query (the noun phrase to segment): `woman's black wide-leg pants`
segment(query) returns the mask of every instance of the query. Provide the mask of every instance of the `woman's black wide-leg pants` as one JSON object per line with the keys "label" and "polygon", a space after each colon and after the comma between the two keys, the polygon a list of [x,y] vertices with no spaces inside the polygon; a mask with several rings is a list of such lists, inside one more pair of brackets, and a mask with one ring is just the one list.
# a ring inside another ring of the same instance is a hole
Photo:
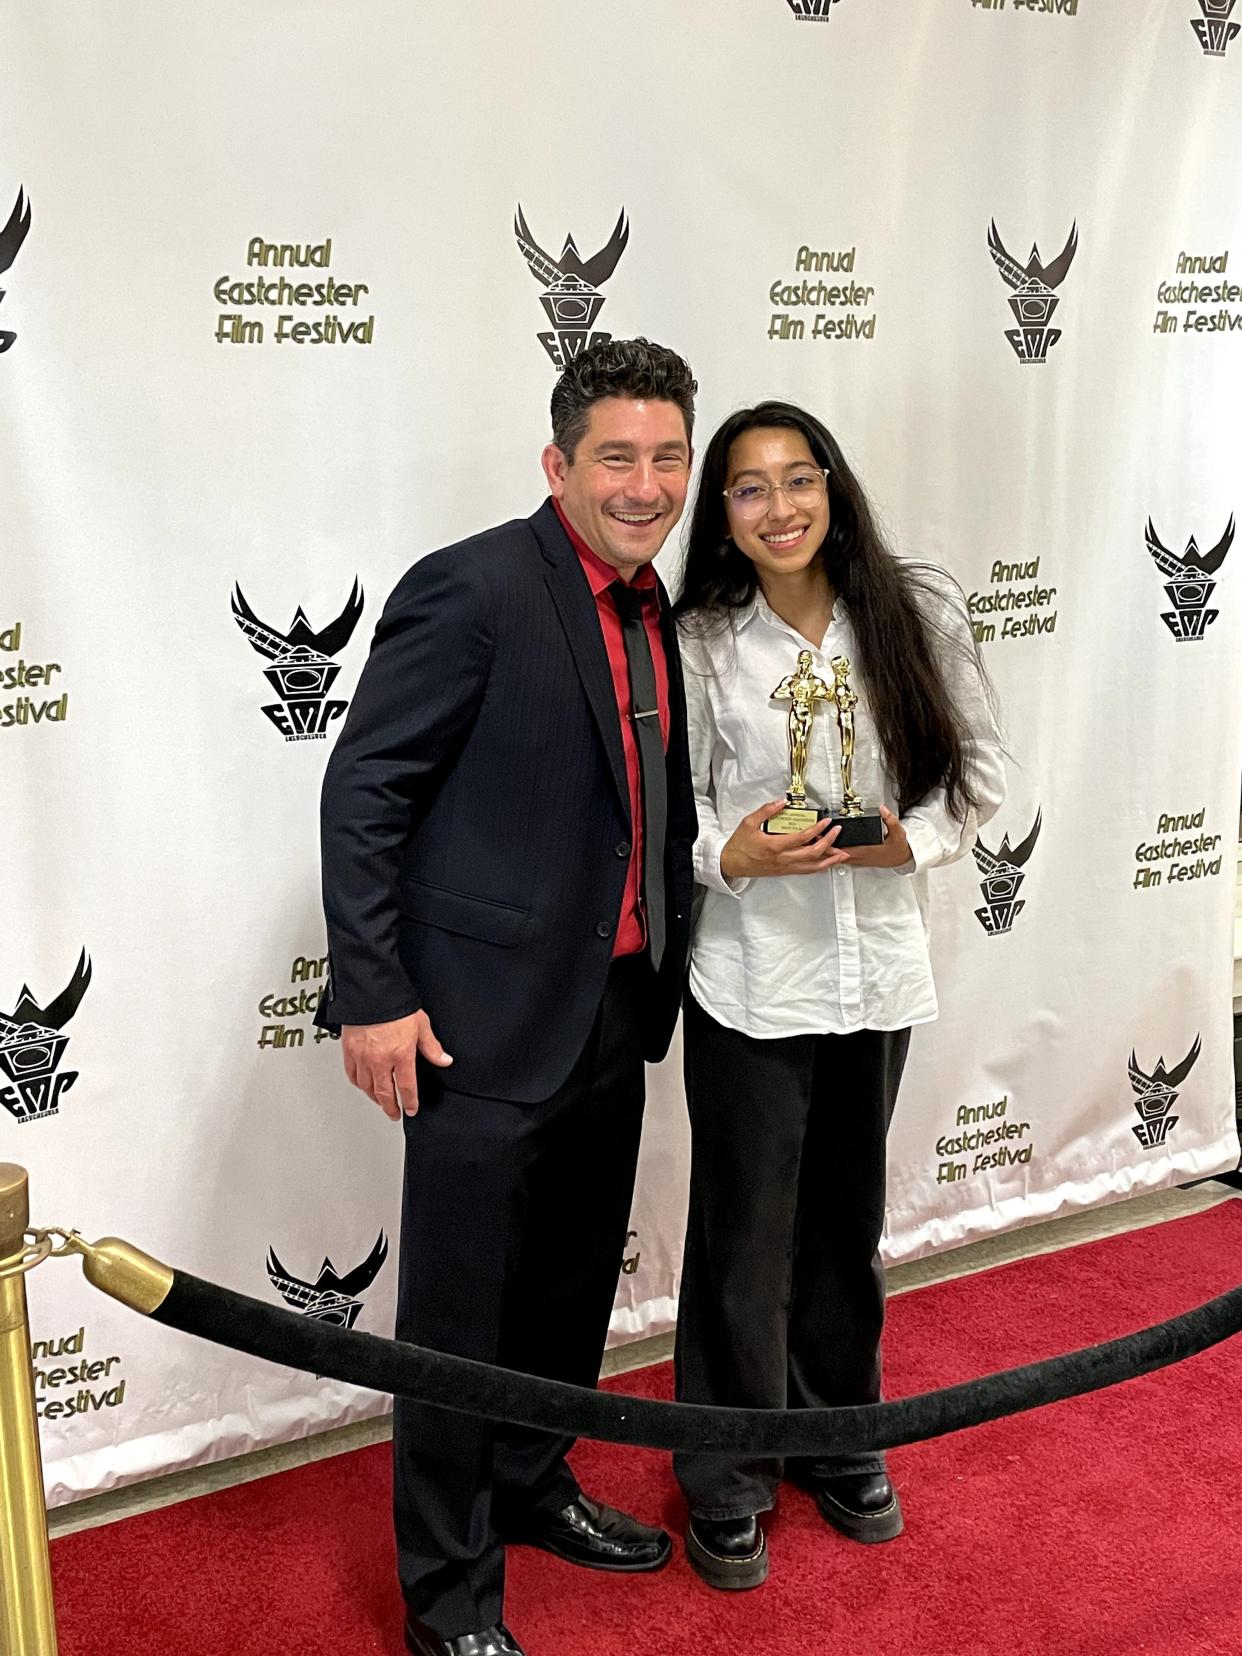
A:
{"label": "woman's black wide-leg pants", "polygon": [[[692,1134],[691,1192],[676,1347],[677,1396],[683,1401],[764,1408],[826,1407],[878,1401],[881,1382],[880,1346],[885,1304],[884,1276],[878,1253],[885,1207],[885,1143],[909,1043],[909,1029],[756,1039],[718,1024],[688,995],[684,1023],[686,1087]],[[778,1461],[683,1453],[674,1464],[692,1513],[711,1519],[739,1517],[771,1508],[783,1468]],[[870,1455],[817,1462],[826,1474],[882,1470],[883,1457]]]}

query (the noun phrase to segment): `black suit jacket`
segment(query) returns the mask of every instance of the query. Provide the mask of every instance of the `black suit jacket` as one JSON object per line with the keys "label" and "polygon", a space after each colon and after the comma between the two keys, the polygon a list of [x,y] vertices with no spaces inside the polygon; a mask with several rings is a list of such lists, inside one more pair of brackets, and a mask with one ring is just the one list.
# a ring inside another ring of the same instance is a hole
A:
{"label": "black suit jacket", "polygon": [[[454,1064],[444,1077],[457,1090],[525,1102],[544,1100],[564,1081],[586,1042],[608,972],[630,854],[631,824],[618,709],[596,604],[580,562],[549,500],[539,511],[419,560],[390,596],[324,782],[322,800],[323,888],[330,962],[329,980],[315,1021],[324,1027],[388,1021],[423,1007]],[[664,1056],[675,1024],[688,952],[695,822],[680,661],[667,595],[660,589],[670,700],[666,861],[667,941],[661,972],[649,976],[642,1056],[652,1062]]]}

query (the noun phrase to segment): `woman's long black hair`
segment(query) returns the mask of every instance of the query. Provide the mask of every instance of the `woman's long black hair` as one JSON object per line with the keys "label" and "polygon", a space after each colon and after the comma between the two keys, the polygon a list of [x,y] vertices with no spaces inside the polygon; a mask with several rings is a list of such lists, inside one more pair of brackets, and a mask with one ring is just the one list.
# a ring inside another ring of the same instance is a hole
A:
{"label": "woman's long black hair", "polygon": [[855,668],[866,683],[868,699],[901,812],[918,803],[937,787],[944,787],[949,810],[959,818],[976,803],[967,768],[968,728],[947,686],[943,665],[947,653],[967,654],[986,689],[986,679],[976,646],[940,628],[934,617],[943,604],[944,575],[928,566],[897,559],[885,544],[862,489],[829,430],[811,414],[781,401],[766,401],[728,416],[712,437],[705,452],[689,532],[681,589],[673,611],[682,624],[709,630],[752,601],[758,584],[757,568],[731,540],[724,497],[731,444],[747,430],[789,428],[803,435],[818,465],[828,471],[830,526],[821,551],[824,573],[834,593],[844,601],[857,646]]}

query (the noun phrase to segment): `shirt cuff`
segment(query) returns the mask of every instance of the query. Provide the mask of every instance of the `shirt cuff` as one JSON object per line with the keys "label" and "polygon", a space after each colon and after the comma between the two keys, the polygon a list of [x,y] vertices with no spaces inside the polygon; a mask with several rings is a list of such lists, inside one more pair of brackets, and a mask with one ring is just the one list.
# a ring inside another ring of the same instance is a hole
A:
{"label": "shirt cuff", "polygon": [[700,834],[694,845],[694,874],[696,882],[707,888],[725,895],[738,897],[751,882],[749,877],[730,878],[723,874],[720,867],[720,855],[729,837],[721,832]]}
{"label": "shirt cuff", "polygon": [[910,860],[892,870],[897,874],[910,876],[926,867],[935,865],[942,859],[942,848],[939,838],[934,828],[920,817],[902,821],[911,853]]}

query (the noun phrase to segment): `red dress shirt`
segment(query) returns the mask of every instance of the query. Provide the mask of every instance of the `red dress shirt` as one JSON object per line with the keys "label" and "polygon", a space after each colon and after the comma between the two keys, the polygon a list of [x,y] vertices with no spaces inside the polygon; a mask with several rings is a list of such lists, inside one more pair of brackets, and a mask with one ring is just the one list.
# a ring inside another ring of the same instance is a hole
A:
{"label": "red dress shirt", "polygon": [[[580,561],[594,597],[612,677],[617,704],[628,785],[631,825],[631,850],[612,958],[639,953],[646,943],[646,925],[641,892],[643,812],[638,748],[632,721],[629,677],[621,620],[608,589],[619,577],[617,570],[603,561],[585,542],[570,523],[557,500],[552,502]],[[667,751],[669,727],[668,669],[659,617],[659,596],[644,605],[644,620],[653,662],[662,739]],[[630,584],[637,590],[656,590],[655,568],[647,563],[636,574]]]}

